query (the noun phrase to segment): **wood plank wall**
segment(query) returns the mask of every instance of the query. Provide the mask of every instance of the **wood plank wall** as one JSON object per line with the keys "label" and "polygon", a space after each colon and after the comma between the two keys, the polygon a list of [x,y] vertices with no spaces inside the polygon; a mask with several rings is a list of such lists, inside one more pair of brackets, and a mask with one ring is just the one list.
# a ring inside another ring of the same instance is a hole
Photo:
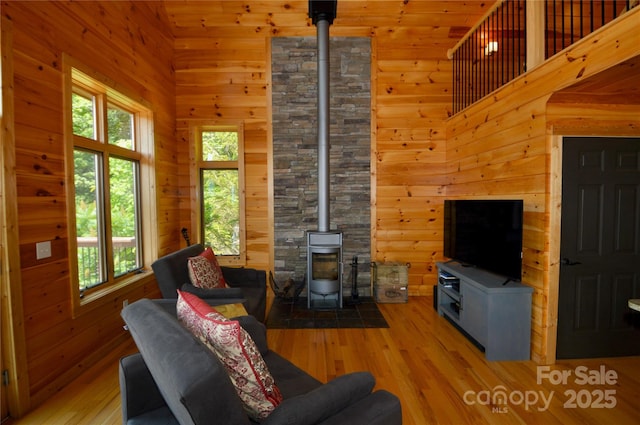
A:
{"label": "wood plank wall", "polygon": [[[124,298],[133,301],[144,296],[156,296],[158,292],[154,281],[107,298],[86,315],[73,318],[67,248],[67,202],[74,202],[66,198],[63,124],[63,52],[111,80],[117,89],[137,100],[142,99],[152,106],[155,119],[156,156],[161,168],[157,172],[162,192],[160,213],[165,222],[177,219],[176,153],[174,148],[175,102],[172,43],[161,5],[138,2],[10,2],[2,2],[2,20],[11,23],[13,43],[10,51],[3,51],[3,60],[13,61],[15,134],[12,141],[2,141],[15,144],[17,195],[20,276],[23,317],[13,317],[20,331],[15,338],[26,347],[26,370],[19,371],[21,382],[28,382],[30,401],[20,401],[34,406],[48,398],[126,335],[119,314]],[[35,259],[35,243],[52,240],[52,257],[41,260]],[[161,226],[160,245],[167,246]]]}
{"label": "wood plank wall", "polygon": [[[446,6],[437,2],[389,3],[369,11],[365,2],[340,2],[340,11],[330,30],[330,36],[372,37],[372,221],[372,260],[409,263],[409,295],[430,295],[436,280],[435,262],[441,259],[442,199],[448,179],[445,167],[445,124],[451,113],[451,63],[446,58],[446,49],[456,42],[449,37],[448,27],[426,24],[431,21],[446,24],[456,19]],[[268,229],[272,226],[272,209],[269,205],[270,163],[270,37],[315,36],[317,30],[307,22],[308,1],[291,1],[284,5],[253,2],[250,8],[235,2],[225,2],[215,11],[218,15],[191,10],[189,5],[174,3],[167,7],[169,19],[175,27],[177,112],[181,194],[189,194],[191,201],[181,203],[181,227],[197,228],[193,212],[198,205],[193,179],[188,175],[191,148],[188,142],[190,125],[206,119],[212,122],[242,121],[252,131],[247,138],[247,236],[247,266],[270,269],[272,265],[273,235]],[[385,16],[403,16],[403,23],[390,27],[376,25],[389,21]],[[479,3],[463,12],[475,16],[483,14],[484,4]],[[358,16],[354,23],[340,20],[345,15]],[[362,13],[353,13],[350,8],[362,8]]]}
{"label": "wood plank wall", "polygon": [[[445,191],[448,197],[505,197],[525,199],[524,228],[523,283],[534,287],[532,321],[532,359],[540,363],[551,363],[555,361],[559,251],[560,190],[558,176],[558,135],[640,135],[639,118],[640,105],[629,105],[626,96],[618,96],[620,105],[591,105],[595,93],[573,93],[570,97],[575,103],[567,103],[561,93],[565,90],[571,91],[571,86],[586,80],[640,54],[639,40],[635,29],[640,23],[640,10],[634,10],[606,31],[599,31],[586,37],[565,53],[557,55],[542,66],[534,69],[453,117],[447,124],[446,174],[451,180]],[[613,97],[601,92],[611,102]]]}
{"label": "wood plank wall", "polygon": [[[372,256],[375,260],[409,263],[409,295],[431,295],[433,285],[437,282],[435,262],[442,259],[442,209],[445,186],[448,182],[445,165],[445,153],[446,121],[451,112],[451,62],[445,59],[448,34],[435,27],[374,28],[375,52],[373,77],[375,118],[373,140],[373,215]],[[437,49],[431,47],[434,39],[443,48]]]}
{"label": "wood plank wall", "polygon": [[[182,199],[179,225],[192,230],[192,238],[198,241],[196,213],[199,208],[195,174],[191,173],[195,165],[194,148],[190,142],[190,130],[195,125],[214,125],[237,124],[244,128],[245,173],[246,265],[257,269],[271,269],[269,251],[273,239],[269,223],[268,161],[270,146],[268,142],[267,61],[269,54],[265,36],[258,36],[252,27],[243,27],[233,30],[208,27],[206,31],[196,34],[188,34],[175,40],[176,64],[176,99],[178,154],[180,191]],[[172,231],[178,234],[179,226]]]}

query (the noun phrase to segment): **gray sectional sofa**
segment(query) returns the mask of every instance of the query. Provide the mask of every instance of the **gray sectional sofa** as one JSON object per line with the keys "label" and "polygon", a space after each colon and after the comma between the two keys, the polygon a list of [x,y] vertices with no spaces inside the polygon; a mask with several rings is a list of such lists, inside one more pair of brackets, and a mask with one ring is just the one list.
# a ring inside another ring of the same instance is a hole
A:
{"label": "gray sectional sofa", "polygon": [[[122,312],[122,316],[140,352],[123,358],[119,366],[123,420],[123,424],[217,424],[232,425],[253,423],[246,414],[224,367],[212,352],[176,320],[175,300],[154,300],[144,299],[128,305]],[[285,400],[261,423],[276,424],[303,425],[307,424],[394,425],[402,423],[401,404],[396,396],[384,390],[374,390],[375,380],[369,372],[358,372],[344,375],[324,384],[315,379],[267,347],[265,326],[252,316],[242,316],[237,319],[254,340]]]}

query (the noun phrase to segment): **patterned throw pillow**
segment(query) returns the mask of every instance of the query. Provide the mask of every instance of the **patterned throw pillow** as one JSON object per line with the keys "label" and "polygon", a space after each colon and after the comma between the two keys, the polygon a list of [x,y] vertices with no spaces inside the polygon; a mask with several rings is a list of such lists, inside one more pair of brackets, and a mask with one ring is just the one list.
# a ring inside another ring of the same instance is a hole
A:
{"label": "patterned throw pillow", "polygon": [[207,247],[203,252],[196,257],[190,257],[188,260],[188,269],[190,278],[193,285],[200,288],[210,289],[217,288],[225,288],[229,287],[225,280],[221,268],[211,247]]}
{"label": "patterned throw pillow", "polygon": [[208,259],[204,256],[188,257],[188,269],[191,282],[196,287],[208,289],[219,288],[219,278],[217,272]]}
{"label": "patterned throw pillow", "polygon": [[177,312],[178,320],[207,346],[215,354],[225,367],[248,415],[254,420],[259,421],[263,420],[282,402],[283,398],[253,340],[237,321],[227,319],[198,297],[189,293],[178,291]]}
{"label": "patterned throw pillow", "polygon": [[215,254],[211,247],[207,247],[200,255],[208,259],[216,271],[219,282],[219,287],[230,287],[225,280],[222,270],[218,262]]}

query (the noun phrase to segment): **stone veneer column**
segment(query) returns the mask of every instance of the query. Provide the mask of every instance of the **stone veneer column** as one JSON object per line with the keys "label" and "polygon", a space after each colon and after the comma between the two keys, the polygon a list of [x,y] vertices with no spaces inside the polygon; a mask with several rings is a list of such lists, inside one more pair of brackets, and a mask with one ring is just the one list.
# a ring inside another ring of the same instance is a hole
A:
{"label": "stone veneer column", "polygon": [[[317,191],[317,49],[315,37],[284,37],[272,39],[272,69],[274,188],[274,223],[275,278],[283,283],[288,277],[300,282],[304,277],[306,264],[306,230],[318,230]],[[371,194],[370,183],[371,114],[370,75],[371,45],[370,38],[343,37],[331,37],[330,45],[330,229],[343,231],[343,255],[344,267],[343,284],[345,296],[351,294],[351,260],[357,254],[359,263],[358,284],[361,295],[369,295],[370,271],[371,222],[370,205]]]}

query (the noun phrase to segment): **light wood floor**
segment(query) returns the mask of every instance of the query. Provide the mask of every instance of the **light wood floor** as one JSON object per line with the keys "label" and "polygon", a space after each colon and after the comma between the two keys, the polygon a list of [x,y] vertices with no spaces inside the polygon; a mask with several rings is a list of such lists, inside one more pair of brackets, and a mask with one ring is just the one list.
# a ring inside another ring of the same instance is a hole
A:
{"label": "light wood floor", "polygon": [[[405,425],[442,424],[640,424],[640,357],[560,361],[549,370],[552,376],[570,373],[565,383],[555,383],[546,378],[537,383],[537,366],[532,362],[487,362],[482,353],[463,337],[447,322],[435,314],[429,297],[414,297],[406,304],[379,304],[390,325],[390,329],[308,330],[268,330],[269,346],[322,381],[353,371],[370,370],[376,377],[378,387],[387,389],[400,397]],[[121,424],[117,366],[117,358],[136,349],[132,343],[118,347],[106,358],[45,404],[22,419],[10,424]],[[602,368],[610,375],[617,374],[616,384],[581,383],[583,375],[594,376]],[[571,394],[575,394],[575,407],[571,407]],[[504,394],[506,401],[499,399]]]}

